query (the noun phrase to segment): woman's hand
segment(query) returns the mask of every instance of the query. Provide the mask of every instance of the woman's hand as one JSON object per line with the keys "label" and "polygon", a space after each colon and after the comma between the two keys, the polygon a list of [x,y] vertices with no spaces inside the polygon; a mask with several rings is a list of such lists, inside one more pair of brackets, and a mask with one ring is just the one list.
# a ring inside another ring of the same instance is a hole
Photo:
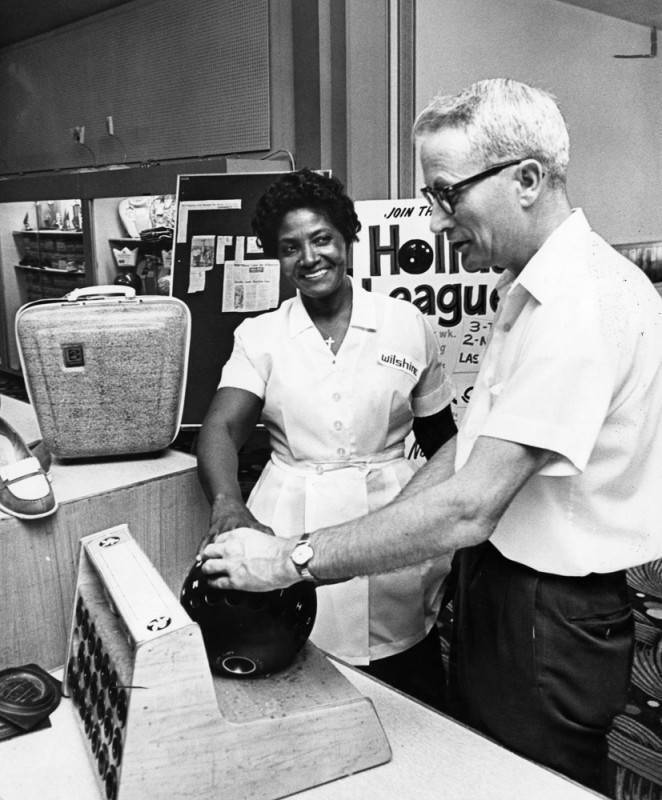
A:
{"label": "woman's hand", "polygon": [[242,527],[255,529],[270,535],[274,535],[273,529],[259,522],[248,509],[242,500],[220,494],[215,498],[212,508],[209,531],[200,544],[199,553],[203,550],[207,544],[214,542],[220,534]]}
{"label": "woman's hand", "polygon": [[230,497],[224,494],[218,494],[214,501],[211,514],[210,531],[210,536],[216,536],[222,533],[241,527],[252,528],[273,535],[273,530],[257,520],[241,499]]}

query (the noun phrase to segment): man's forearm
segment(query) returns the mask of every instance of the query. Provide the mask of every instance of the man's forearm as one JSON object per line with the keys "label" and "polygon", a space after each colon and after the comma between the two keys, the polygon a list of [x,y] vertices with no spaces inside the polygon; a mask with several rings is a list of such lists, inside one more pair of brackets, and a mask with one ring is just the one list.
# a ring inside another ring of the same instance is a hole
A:
{"label": "man's forearm", "polygon": [[337,580],[358,575],[386,572],[448,554],[458,547],[481,541],[491,533],[477,513],[472,513],[468,504],[454,495],[447,485],[442,492],[439,486],[427,486],[414,495],[400,496],[386,506],[370,514],[337,526],[316,531],[310,539],[316,556],[308,565],[313,575],[321,580]]}
{"label": "man's forearm", "polygon": [[438,486],[450,478],[454,473],[454,468],[456,445],[456,436],[452,436],[428,461],[426,461],[401,491],[398,497],[403,498],[411,497],[419,492],[424,488],[431,486]]}
{"label": "man's forearm", "polygon": [[454,474],[456,436],[452,436],[413,476],[392,503],[366,517],[362,517],[344,524],[324,529],[320,532],[330,536],[318,537],[315,548],[318,571],[312,563],[311,570],[320,580],[331,581],[374,572],[385,572],[434,557],[442,556],[453,550],[453,544],[444,545],[436,520],[442,515],[449,528],[453,528],[453,520],[467,514],[466,502],[459,504],[451,499],[452,492],[447,492],[448,496],[445,501],[448,507],[444,513],[431,507],[439,503],[441,486]]}
{"label": "man's forearm", "polygon": [[322,580],[346,579],[358,575],[386,572],[448,554],[459,548],[477,544],[489,538],[512,499],[522,485],[545,461],[547,454],[512,443],[480,438],[469,461],[463,468],[446,480],[441,477],[449,467],[449,459],[455,448],[453,443],[421,469],[403,492],[393,501],[377,511],[349,522],[313,533],[311,540],[315,555],[308,566],[312,574]]}

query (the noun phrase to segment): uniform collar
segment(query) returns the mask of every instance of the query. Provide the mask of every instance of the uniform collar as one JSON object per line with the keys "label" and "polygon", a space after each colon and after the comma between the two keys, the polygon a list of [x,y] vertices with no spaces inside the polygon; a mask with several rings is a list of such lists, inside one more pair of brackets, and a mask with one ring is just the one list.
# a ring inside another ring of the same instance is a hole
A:
{"label": "uniform collar", "polygon": [[[352,311],[350,322],[350,326],[370,330],[377,330],[377,317],[373,298],[371,293],[363,289],[357,282],[350,278],[352,285],[353,296]],[[301,299],[301,295],[298,291],[290,308],[289,330],[290,336],[294,337],[309,328],[313,327],[313,323]]]}

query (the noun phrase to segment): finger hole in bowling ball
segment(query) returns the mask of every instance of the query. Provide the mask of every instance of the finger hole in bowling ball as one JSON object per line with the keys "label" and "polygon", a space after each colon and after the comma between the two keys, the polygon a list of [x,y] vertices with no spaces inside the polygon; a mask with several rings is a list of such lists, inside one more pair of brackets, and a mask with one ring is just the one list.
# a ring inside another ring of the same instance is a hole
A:
{"label": "finger hole in bowling ball", "polygon": [[227,656],[215,660],[216,672],[225,673],[236,676],[245,676],[257,673],[257,665],[252,659],[240,656]]}

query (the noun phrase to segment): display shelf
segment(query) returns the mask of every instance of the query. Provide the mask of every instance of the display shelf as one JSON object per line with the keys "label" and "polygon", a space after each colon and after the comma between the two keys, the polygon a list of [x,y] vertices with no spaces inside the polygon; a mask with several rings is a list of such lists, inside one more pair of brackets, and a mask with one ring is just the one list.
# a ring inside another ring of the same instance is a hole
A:
{"label": "display shelf", "polygon": [[167,237],[163,236],[161,240],[155,240],[144,238],[120,237],[112,237],[108,239],[109,243],[111,247],[123,246],[131,248],[139,248],[141,252],[160,253],[164,251],[170,252],[172,248],[172,238],[168,241]]}
{"label": "display shelf", "polygon": [[114,243],[124,244],[131,245],[137,245],[144,241],[140,238],[130,237],[114,237],[109,239],[109,242]]}
{"label": "display shelf", "polygon": [[[17,267],[32,268],[85,275],[86,264],[84,235],[79,201],[39,201],[33,204],[33,209],[25,214],[23,220],[23,228],[13,230],[12,235],[15,243]],[[38,293],[40,281],[31,281],[31,293]],[[52,285],[45,283],[46,296],[51,296]],[[35,219],[37,224],[33,226]]]}
{"label": "display shelf", "polygon": [[23,201],[0,203],[0,358],[2,370],[21,375],[21,364],[13,326],[15,317],[22,304],[42,299],[60,298],[77,288],[97,282],[90,237],[93,233],[89,212],[89,201],[65,196],[61,199],[53,200],[32,199]]}
{"label": "display shelf", "polygon": [[65,274],[83,275],[85,274],[84,270],[77,269],[75,270],[46,267],[35,267],[28,265],[23,265],[19,264],[14,267],[20,270],[25,270],[31,272],[42,273]]}
{"label": "display shelf", "polygon": [[[12,231],[16,247],[16,258],[15,269],[20,302],[24,303],[47,298],[59,298],[76,288],[83,286],[88,282],[86,272],[84,234],[81,226],[74,229],[63,229],[51,226],[45,227],[39,226]],[[62,216],[61,211],[53,212],[53,208],[62,208],[62,203],[35,203],[35,213],[37,220]],[[71,214],[65,210],[67,224],[71,224]],[[78,214],[75,218],[78,227],[80,218]],[[44,206],[48,207],[48,212],[44,211]]]}
{"label": "display shelf", "polygon": [[60,269],[44,267],[34,267],[26,265],[14,265],[18,275],[22,302],[29,302],[40,299],[61,297],[76,288],[86,285],[86,276],[84,271]]}
{"label": "display shelf", "polygon": [[65,236],[63,237],[72,236],[83,237],[83,230],[66,230],[54,228],[54,229],[35,229],[13,231],[14,235],[29,236],[50,235]]}

